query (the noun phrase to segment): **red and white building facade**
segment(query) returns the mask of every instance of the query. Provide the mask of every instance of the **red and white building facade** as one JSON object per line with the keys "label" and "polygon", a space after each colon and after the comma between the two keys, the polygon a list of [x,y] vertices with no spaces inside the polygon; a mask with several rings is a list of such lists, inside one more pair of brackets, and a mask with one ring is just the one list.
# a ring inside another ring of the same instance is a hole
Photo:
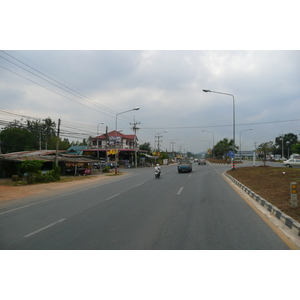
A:
{"label": "red and white building facade", "polygon": [[87,155],[107,162],[112,161],[118,161],[121,165],[125,164],[135,165],[137,160],[137,156],[139,152],[147,152],[139,149],[137,145],[137,139],[135,135],[131,134],[127,135],[120,132],[112,131],[105,134],[103,134],[92,139],[92,143],[89,148],[83,150],[83,155]]}

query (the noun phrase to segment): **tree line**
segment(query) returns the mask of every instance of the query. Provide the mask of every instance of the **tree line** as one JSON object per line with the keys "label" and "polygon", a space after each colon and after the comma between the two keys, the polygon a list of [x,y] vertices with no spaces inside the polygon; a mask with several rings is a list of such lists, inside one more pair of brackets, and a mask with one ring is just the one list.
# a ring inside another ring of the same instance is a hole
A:
{"label": "tree line", "polygon": [[[257,150],[260,154],[262,158],[266,158],[267,155],[278,155],[283,156],[287,159],[292,153],[296,153],[300,154],[300,143],[298,140],[298,136],[292,133],[287,134],[281,135],[275,138],[275,142],[271,141],[262,143],[258,145]],[[233,150],[236,154],[239,148],[239,147],[235,145],[235,149],[233,149],[233,139],[230,140],[225,138],[220,141],[213,147],[212,152],[215,158],[220,158],[226,157],[229,152]]]}
{"label": "tree line", "polygon": [[[57,137],[56,123],[49,117],[42,120],[35,121],[27,120],[24,123],[23,119],[19,120],[15,120],[11,122],[5,127],[0,132],[0,153],[7,153],[25,151],[44,150],[52,150],[56,149]],[[59,150],[65,150],[69,149],[73,145],[78,145],[86,143],[84,139],[83,143],[78,142],[71,142],[66,138],[59,138]]]}

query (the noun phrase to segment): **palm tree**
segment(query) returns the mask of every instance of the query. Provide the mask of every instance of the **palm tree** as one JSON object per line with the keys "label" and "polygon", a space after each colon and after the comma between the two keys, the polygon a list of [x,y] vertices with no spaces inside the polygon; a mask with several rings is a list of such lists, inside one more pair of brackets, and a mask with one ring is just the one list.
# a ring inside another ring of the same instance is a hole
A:
{"label": "palm tree", "polygon": [[44,123],[43,125],[44,129],[43,131],[45,139],[45,148],[47,151],[48,142],[50,137],[56,135],[56,123],[54,121],[53,122],[49,116],[48,118],[44,119]]}
{"label": "palm tree", "polygon": [[[213,151],[216,157],[221,158],[224,156],[225,156],[231,151],[233,151],[233,139],[229,140],[226,138],[224,138],[224,139],[218,142],[214,147]],[[235,144],[235,148],[234,150],[236,153],[236,149],[238,149],[238,148]]]}

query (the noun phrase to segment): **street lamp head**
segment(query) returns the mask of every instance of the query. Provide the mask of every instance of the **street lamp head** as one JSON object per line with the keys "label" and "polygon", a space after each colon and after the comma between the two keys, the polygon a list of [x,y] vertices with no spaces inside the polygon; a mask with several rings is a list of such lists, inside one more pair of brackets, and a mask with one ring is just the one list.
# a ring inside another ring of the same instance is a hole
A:
{"label": "street lamp head", "polygon": [[209,90],[203,89],[203,93],[204,92],[208,93],[206,92],[212,92]]}
{"label": "street lamp head", "polygon": [[141,107],[136,107],[132,110],[139,110],[140,108]]}

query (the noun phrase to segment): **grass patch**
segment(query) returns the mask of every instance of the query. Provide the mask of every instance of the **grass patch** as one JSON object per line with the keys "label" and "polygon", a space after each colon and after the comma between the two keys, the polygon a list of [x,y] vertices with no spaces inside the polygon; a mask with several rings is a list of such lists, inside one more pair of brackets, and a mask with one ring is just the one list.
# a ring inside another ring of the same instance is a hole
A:
{"label": "grass patch", "polygon": [[262,197],[282,211],[300,223],[300,207],[292,208],[290,202],[290,182],[297,182],[299,187],[298,190],[298,202],[300,206],[300,169],[288,168],[279,168],[266,166],[264,167],[247,167],[237,168],[233,171],[232,169],[226,172],[253,191]]}

